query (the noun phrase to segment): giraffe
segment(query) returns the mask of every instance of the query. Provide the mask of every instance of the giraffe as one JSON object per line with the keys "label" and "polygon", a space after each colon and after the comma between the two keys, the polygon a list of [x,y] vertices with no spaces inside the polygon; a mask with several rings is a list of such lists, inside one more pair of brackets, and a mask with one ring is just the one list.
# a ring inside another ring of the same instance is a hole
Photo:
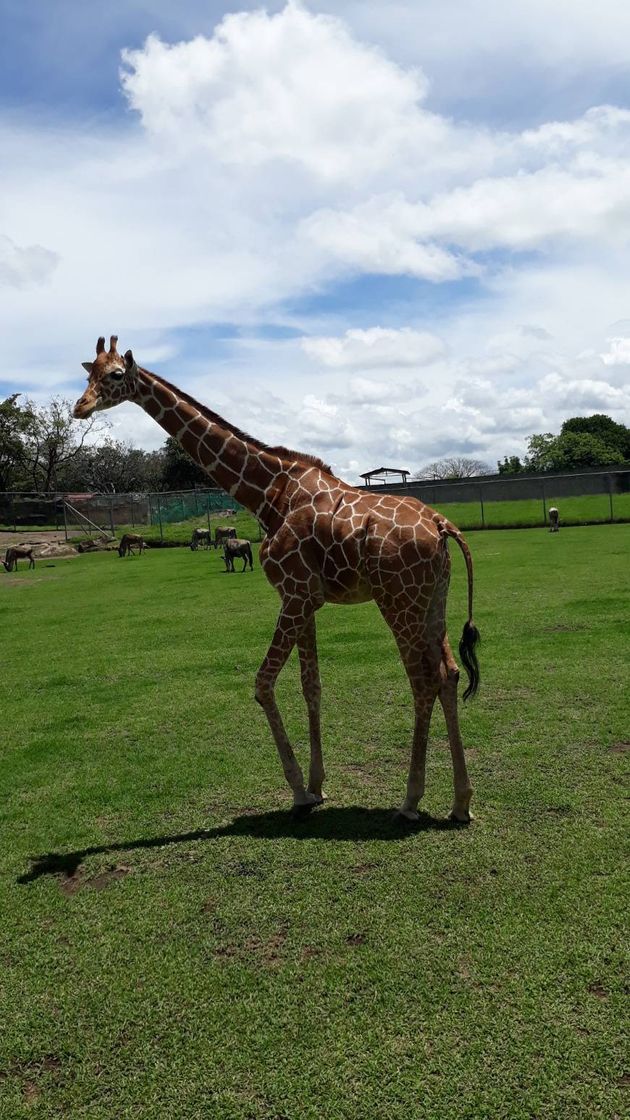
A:
{"label": "giraffe", "polygon": [[[480,679],[475,648],[479,635],[472,618],[473,582],[472,556],[460,532],[444,517],[413,497],[371,494],[343,482],[318,458],[279,446],[270,446],[249,435],[161,377],[138,365],[130,349],[121,358],[113,335],[107,351],[103,336],[97,340],[95,361],[82,363],[89,383],[74,407],[74,417],[85,420],[93,413],[130,400],[141,407],[205,469],[213,481],[254,514],[266,532],[260,550],[261,567],[280,598],[280,611],[271,643],[255,679],[255,699],[264,709],[298,816],[324,801],[324,778],[320,717],[321,687],[317,654],[315,614],[326,603],[351,604],[374,600],[394,636],[412,690],[415,718],[406,795],[398,812],[411,822],[419,818],[418,804],[424,792],[429,725],[436,697],[444,710],[452,759],[454,794],[451,818],[468,823],[472,794],[459,727],[457,701],[458,670],[446,633],[446,603],[450,572],[449,537],[455,541],[464,555],[468,579],[468,615],[458,649],[469,679],[464,699],[476,692]],[[309,718],[310,762],[307,784],[287,735],[275,697],[275,682],[295,646],[298,650],[302,690]]]}

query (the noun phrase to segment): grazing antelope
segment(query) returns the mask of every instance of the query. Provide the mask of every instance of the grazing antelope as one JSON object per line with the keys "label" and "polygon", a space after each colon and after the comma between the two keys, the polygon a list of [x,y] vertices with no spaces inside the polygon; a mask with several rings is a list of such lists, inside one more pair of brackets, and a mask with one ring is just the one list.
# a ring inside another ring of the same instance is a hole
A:
{"label": "grazing antelope", "polygon": [[248,540],[235,538],[224,541],[224,558],[227,572],[235,572],[234,562],[235,558],[242,558],[244,562],[242,571],[245,571],[249,562],[250,570],[253,570],[253,563],[251,545]]}
{"label": "grazing antelope", "polygon": [[222,526],[216,528],[215,533],[215,543],[214,541],[215,551],[225,540],[232,539],[236,539],[236,528],[231,526]]}
{"label": "grazing antelope", "polygon": [[121,558],[127,555],[133,555],[133,547],[137,547],[140,555],[146,547],[146,543],[142,537],[136,534],[125,533],[122,538],[118,550],[119,555]]}
{"label": "grazing antelope", "polygon": [[2,562],[7,572],[17,571],[17,563],[19,559],[29,559],[29,569],[35,567],[35,562],[32,551],[32,547],[22,546],[16,546],[7,548],[4,560]]}
{"label": "grazing antelope", "polygon": [[192,535],[190,545],[191,551],[196,551],[200,544],[205,544],[206,549],[212,547],[212,533],[210,529],[194,528]]}
{"label": "grazing antelope", "polygon": [[559,532],[559,510],[555,507],[550,507],[548,511],[549,520],[550,526],[550,532]]}
{"label": "grazing antelope", "polygon": [[[320,458],[282,446],[271,446],[250,435],[156,373],[138,365],[131,350],[120,356],[114,335],[107,351],[104,337],[98,337],[95,359],[83,363],[89,382],[74,409],[74,417],[85,420],[93,414],[130,400],[140,407],[185,449],[221,488],[252,513],[266,531],[259,555],[266,576],[280,596],[280,610],[272,641],[256,677],[255,698],[265,713],[297,811],[305,812],[322,803],[324,774],[320,718],[321,689],[316,639],[316,614],[325,603],[356,604],[374,600],[396,641],[413,695],[415,720],[406,795],[399,812],[406,819],[418,821],[418,803],[423,794],[429,725],[436,699],[443,707],[452,759],[454,790],[453,819],[467,823],[472,792],[459,725],[457,699],[459,672],[447,637],[446,610],[451,564],[449,538],[464,556],[468,580],[467,613],[459,648],[469,682],[463,698],[476,694],[481,677],[475,648],[480,638],[473,620],[473,565],[470,550],[462,534],[445,516],[411,496],[365,492],[341,480]],[[310,743],[310,771],[306,781],[283,722],[274,693],[278,677],[296,646],[299,655],[302,690],[307,705]],[[366,681],[368,715],[380,711],[372,679]]]}

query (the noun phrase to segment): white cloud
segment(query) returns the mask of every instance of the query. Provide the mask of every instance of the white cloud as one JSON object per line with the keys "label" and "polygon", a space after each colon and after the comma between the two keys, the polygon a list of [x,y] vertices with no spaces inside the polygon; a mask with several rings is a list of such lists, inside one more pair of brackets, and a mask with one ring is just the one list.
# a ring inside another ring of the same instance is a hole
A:
{"label": "white cloud", "polygon": [[59,255],[40,245],[19,246],[8,236],[0,235],[0,285],[21,289],[46,283],[51,276],[59,261]]}
{"label": "white cloud", "polygon": [[623,336],[621,337],[611,337],[606,340],[609,346],[608,351],[599,355],[606,366],[630,366],[630,338]]}
{"label": "white cloud", "polygon": [[401,61],[420,59],[444,95],[468,98],[490,91],[498,102],[514,85],[532,98],[536,91],[531,88],[532,73],[550,72],[548,82],[553,87],[578,79],[583,85],[599,67],[614,74],[627,63],[627,43],[630,38],[630,9],[616,0],[601,0],[597,5],[585,0],[512,0],[509,5],[498,4],[493,0],[441,0],[393,0],[388,5],[379,0],[329,0],[328,6],[347,18],[360,34],[379,41]]}
{"label": "white cloud", "polygon": [[326,337],[304,338],[301,343],[302,348],[309,357],[325,366],[333,368],[359,369],[424,366],[443,356],[445,349],[443,341],[431,333],[408,328],[394,329],[374,327],[367,329],[349,329],[341,337]]}
{"label": "white cloud", "polygon": [[418,70],[402,70],[375,48],[355,40],[343,23],[329,16],[312,14],[293,1],[275,16],[263,10],[226,15],[211,39],[200,37],[170,46],[151,35],[141,50],[124,51],[123,85],[131,106],[140,113],[146,129],[173,142],[200,144],[209,148],[214,157],[226,163],[256,166],[276,159],[296,163],[325,180],[354,179],[386,165],[404,141],[409,128],[418,125],[417,103],[426,95],[426,81]]}

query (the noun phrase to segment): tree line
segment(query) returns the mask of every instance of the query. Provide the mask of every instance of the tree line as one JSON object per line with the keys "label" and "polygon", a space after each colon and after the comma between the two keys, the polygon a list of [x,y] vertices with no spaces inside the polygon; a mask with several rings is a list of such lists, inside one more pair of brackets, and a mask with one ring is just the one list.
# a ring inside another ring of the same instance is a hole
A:
{"label": "tree line", "polygon": [[[534,434],[527,439],[528,453],[522,459],[516,455],[506,456],[496,464],[500,475],[517,475],[523,473],[536,473],[576,471],[592,468],[614,467],[630,461],[630,428],[603,414],[594,414],[587,417],[575,417],[564,420],[559,434],[548,433]],[[418,480],[434,479],[458,480],[495,473],[487,462],[472,458],[448,457],[428,464],[412,476]]]}
{"label": "tree line", "polygon": [[[44,406],[14,393],[0,403],[0,491],[29,490],[45,493],[83,491],[120,493],[177,490],[209,485],[208,477],[171,436],[160,450],[144,451],[113,439],[107,434],[110,426],[106,418],[96,412],[87,423],[73,420],[71,402],[57,396]],[[527,441],[528,453],[521,459],[518,455],[505,456],[497,465],[499,475],[514,475],[529,472],[558,472],[601,467],[614,467],[630,460],[630,428],[602,413],[586,417],[576,417],[565,420],[559,433],[532,434]],[[426,464],[411,477],[418,480],[441,479],[457,480],[495,473],[487,462],[473,458],[453,456]]]}
{"label": "tree line", "polygon": [[171,436],[163,447],[155,451],[144,451],[113,439],[107,434],[110,428],[109,421],[96,412],[87,423],[73,420],[71,402],[57,396],[44,406],[14,394],[0,402],[0,492],[26,490],[48,493],[61,492],[80,492],[123,493],[186,489],[209,485],[208,477]]}

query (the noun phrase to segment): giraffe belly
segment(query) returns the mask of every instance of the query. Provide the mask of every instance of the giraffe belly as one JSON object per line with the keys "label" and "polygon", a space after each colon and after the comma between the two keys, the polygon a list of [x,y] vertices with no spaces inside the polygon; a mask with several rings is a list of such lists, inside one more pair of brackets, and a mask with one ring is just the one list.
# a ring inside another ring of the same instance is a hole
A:
{"label": "giraffe belly", "polygon": [[329,585],[325,585],[324,588],[325,601],[329,603],[345,605],[357,604],[370,601],[373,597],[372,590],[367,586],[363,586],[353,589],[344,590],[344,589]]}
{"label": "giraffe belly", "polygon": [[369,601],[373,598],[373,591],[368,580],[360,573],[342,570],[332,575],[325,574],[322,580],[322,586],[326,602],[341,604],[356,604]]}

